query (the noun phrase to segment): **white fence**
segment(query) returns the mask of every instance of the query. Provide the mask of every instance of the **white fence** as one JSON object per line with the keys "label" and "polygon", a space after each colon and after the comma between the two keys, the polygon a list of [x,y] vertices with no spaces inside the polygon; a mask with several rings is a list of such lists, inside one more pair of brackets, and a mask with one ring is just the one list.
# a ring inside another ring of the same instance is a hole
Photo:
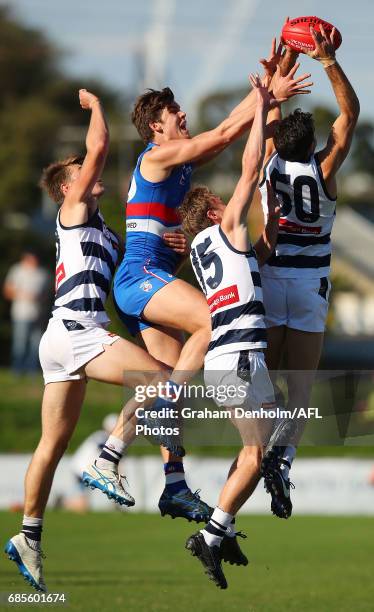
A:
{"label": "white fence", "polygon": [[[370,477],[374,469],[374,461],[353,459],[296,459],[292,471],[292,479],[296,486],[292,494],[295,514],[319,514],[374,515],[374,486],[370,482]],[[158,500],[164,485],[164,480],[161,459],[153,457],[127,458],[121,467],[121,471],[126,473],[129,483],[129,487],[136,500],[136,506],[131,511],[156,512]],[[203,499],[214,506],[230,465],[231,461],[227,459],[187,457],[185,461],[187,480],[193,490],[200,488]],[[0,509],[6,509],[22,504],[23,494],[23,479],[31,455],[0,455]],[[58,496],[69,497],[77,494],[77,486],[70,467],[70,459],[67,457],[62,460],[55,477],[50,502],[54,504]],[[242,509],[243,513],[269,514],[270,496],[266,494],[261,481],[255,493]],[[99,491],[90,492],[92,510],[105,511],[115,508],[113,503],[108,501]]]}

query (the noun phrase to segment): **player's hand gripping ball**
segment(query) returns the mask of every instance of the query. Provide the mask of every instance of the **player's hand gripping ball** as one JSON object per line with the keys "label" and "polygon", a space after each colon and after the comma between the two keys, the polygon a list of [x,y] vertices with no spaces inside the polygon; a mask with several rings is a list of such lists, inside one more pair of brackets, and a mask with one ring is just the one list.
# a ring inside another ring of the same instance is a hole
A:
{"label": "player's hand gripping ball", "polygon": [[[310,32],[310,27],[312,27],[315,31],[320,32],[320,26],[322,25],[327,35],[330,34],[335,26],[315,16],[305,16],[292,19],[287,19],[282,29],[281,37],[282,43],[288,46],[292,49],[300,53],[306,53],[315,49],[315,44]],[[341,45],[342,37],[339,31],[336,28],[333,40],[334,47],[336,49]]]}

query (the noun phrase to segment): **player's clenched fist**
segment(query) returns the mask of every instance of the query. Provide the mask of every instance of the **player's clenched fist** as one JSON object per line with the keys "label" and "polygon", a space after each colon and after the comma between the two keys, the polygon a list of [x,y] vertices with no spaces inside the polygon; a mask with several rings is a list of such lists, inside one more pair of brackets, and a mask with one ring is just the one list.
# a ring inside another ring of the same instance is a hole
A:
{"label": "player's clenched fist", "polygon": [[97,96],[90,92],[85,89],[80,89],[79,92],[79,98],[80,104],[83,109],[92,109],[94,103],[99,102],[99,100]]}

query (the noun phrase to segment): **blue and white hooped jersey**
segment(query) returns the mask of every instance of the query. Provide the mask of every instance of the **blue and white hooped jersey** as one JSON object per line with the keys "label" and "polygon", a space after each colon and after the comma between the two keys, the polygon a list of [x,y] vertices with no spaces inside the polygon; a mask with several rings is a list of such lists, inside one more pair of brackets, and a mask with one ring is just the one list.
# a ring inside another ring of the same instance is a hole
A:
{"label": "blue and white hooped jersey", "polygon": [[144,154],[157,145],[150,143],[139,157],[131,181],[126,208],[126,249],[125,258],[129,260],[139,260],[173,273],[182,258],[171,249],[166,246],[162,238],[163,234],[168,231],[173,231],[181,227],[177,209],[181,204],[190,187],[192,168],[192,164],[185,164],[174,169],[168,178],[160,182],[149,182],[141,175],[140,166]]}
{"label": "blue and white hooped jersey", "polygon": [[266,347],[266,332],[264,320],[264,311],[261,281],[255,252],[253,248],[244,252],[236,250],[230,243],[219,225],[214,225],[198,233],[191,245],[191,262],[197,279],[206,297],[211,314],[212,334],[206,357],[210,358],[225,353],[253,349],[261,349]]}
{"label": "blue and white hooped jersey", "polygon": [[105,303],[109,293],[113,276],[119,255],[119,245],[118,240],[114,233],[107,227],[98,208],[88,221],[81,225],[66,227],[62,225],[58,214],[56,222],[56,271],[55,300],[52,312],[53,318],[78,320],[87,319],[103,324],[109,323],[109,319],[105,310]]}
{"label": "blue and white hooped jersey", "polygon": [[330,236],[335,218],[336,199],[331,198],[327,192],[321,169],[314,155],[308,163],[290,162],[282,159],[275,153],[264,168],[264,178],[260,186],[263,210],[267,218],[267,195],[265,179],[269,180],[275,192],[280,198],[282,204],[278,238],[275,250],[261,270],[261,275],[274,278],[318,278],[327,277],[330,271],[331,249],[331,240]]}

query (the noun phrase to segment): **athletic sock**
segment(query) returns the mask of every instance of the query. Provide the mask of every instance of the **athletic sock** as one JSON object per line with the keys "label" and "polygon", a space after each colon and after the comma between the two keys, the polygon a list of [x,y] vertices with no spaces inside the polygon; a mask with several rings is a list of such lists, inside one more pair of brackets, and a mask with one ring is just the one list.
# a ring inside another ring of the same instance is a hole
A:
{"label": "athletic sock", "polygon": [[220,545],[225,534],[233,519],[233,515],[225,512],[216,506],[208,524],[200,531],[203,535],[205,541],[208,546],[220,546]]}
{"label": "athletic sock", "polygon": [[39,518],[29,517],[25,515],[23,517],[21,534],[22,532],[27,539],[28,543],[33,550],[40,550],[40,545],[41,539],[43,518]]}
{"label": "athletic sock", "polygon": [[232,538],[236,537],[235,518],[236,517],[234,517],[229,525],[225,534],[227,537],[231,537]]}
{"label": "athletic sock", "polygon": [[184,468],[182,461],[172,461],[164,464],[165,482],[166,489],[170,494],[175,494],[183,490],[189,489],[185,479]]}
{"label": "athletic sock", "polygon": [[112,435],[110,435],[105,444],[98,458],[95,463],[98,468],[111,470],[115,471],[122,457],[124,451],[127,445],[124,441]]}
{"label": "athletic sock", "polygon": [[280,467],[284,479],[287,480],[289,479],[289,471],[296,454],[296,447],[289,445],[285,449],[280,460]]}

